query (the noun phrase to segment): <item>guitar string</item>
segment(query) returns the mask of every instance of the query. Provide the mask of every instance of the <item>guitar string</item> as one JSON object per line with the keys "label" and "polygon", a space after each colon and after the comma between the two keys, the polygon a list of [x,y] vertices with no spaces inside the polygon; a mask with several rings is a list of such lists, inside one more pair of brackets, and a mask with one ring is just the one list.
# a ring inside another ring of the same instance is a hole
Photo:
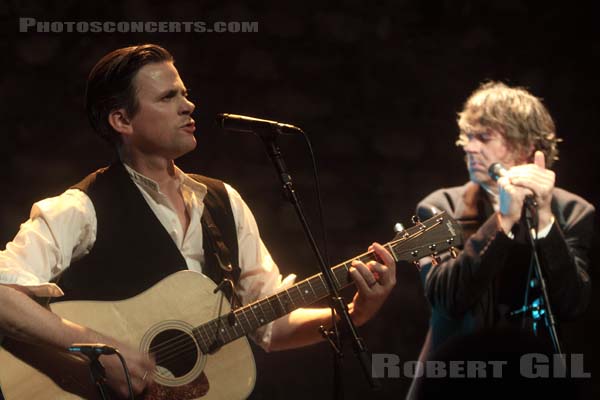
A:
{"label": "guitar string", "polygon": [[[182,350],[187,351],[199,347],[202,352],[203,348],[209,348],[210,344],[201,336],[199,341],[193,334],[185,333],[181,333],[168,340],[151,347],[150,352],[156,354],[160,361],[164,362],[180,355]],[[217,338],[223,340],[227,343],[245,335],[246,333],[256,329],[263,324],[260,324],[255,326],[246,315],[250,307],[246,306],[242,309],[236,311],[236,319],[239,323],[244,334],[240,335],[236,332],[236,328],[232,328],[228,320],[229,315],[222,316],[222,321],[224,321],[227,335],[221,333],[217,334],[215,330],[210,328],[210,324],[215,325],[216,319],[210,322],[202,325],[194,330],[200,331],[205,327],[204,332],[211,341]],[[303,306],[312,303],[314,299],[306,302],[302,296],[296,296],[296,302],[292,295],[288,293],[294,307]],[[289,312],[283,307],[282,308],[284,313],[280,315],[272,304],[275,299],[273,298],[268,301],[260,301],[264,304],[266,302],[276,316],[275,319]],[[240,316],[243,312],[250,328],[244,328]],[[317,292],[323,292],[324,286],[321,280],[320,287],[317,288]],[[303,283],[302,281],[298,286]]]}
{"label": "guitar string", "polygon": [[[170,339],[150,348],[150,353],[156,354],[161,362],[169,361],[183,353],[198,348],[203,351],[202,347],[209,349],[210,344],[204,341],[204,338],[201,337],[201,343],[196,344],[198,341],[194,334],[181,333]],[[422,235],[423,231],[427,231],[440,224],[438,223],[421,231],[416,232],[410,236],[397,239],[386,244],[385,246],[391,246],[403,241]],[[223,341],[222,345],[226,344],[240,337],[245,336],[249,330],[246,330],[240,321],[241,328],[245,335],[239,335],[234,328],[223,328],[229,331],[229,337],[233,333],[234,338]],[[264,301],[259,301],[244,307],[239,310],[234,312],[235,319],[239,321],[238,315],[245,312],[253,305],[259,304]],[[364,258],[375,258],[373,252],[366,252],[355,258],[365,262]],[[215,340],[223,339],[221,335],[209,328],[207,336],[215,334]],[[217,319],[193,329],[198,331],[202,328],[209,327],[210,324],[219,320]],[[348,261],[333,268],[334,270],[343,267],[348,268],[347,264],[352,262]],[[266,301],[273,311],[276,311],[271,304],[271,301]],[[310,278],[294,286],[298,286],[306,281],[310,280]],[[248,324],[252,327],[250,320],[246,317]],[[403,251],[409,253],[412,249]],[[224,316],[223,319],[228,319],[228,316]],[[252,329],[260,327],[260,325]]]}
{"label": "guitar string", "polygon": [[[209,349],[210,345],[202,336],[200,342],[194,334],[185,333],[181,333],[168,340],[151,347],[149,352],[154,354],[162,362],[167,362],[177,357],[185,352],[199,348],[202,353],[203,348]],[[241,322],[240,323],[242,330],[244,334],[240,336],[227,320],[230,316],[226,315],[222,317],[226,325],[225,329],[227,334],[219,333],[209,327],[211,323],[213,326],[218,319],[202,325],[194,329],[199,331],[203,328],[208,327],[208,332],[204,331],[207,336],[210,340],[219,339],[223,340],[222,345],[226,344],[243,336],[248,332],[256,329],[263,324],[259,324],[255,328],[246,315],[250,329],[244,328]],[[294,302],[292,295],[288,293],[295,309],[298,307],[295,303],[301,303],[303,306],[309,304],[326,295],[325,286],[321,279],[318,288],[315,281],[316,292],[319,292],[316,298],[306,302],[303,297],[297,296],[296,302]],[[290,312],[282,305],[283,314],[278,313],[271,303],[276,299],[274,298],[268,301],[260,301],[264,304],[267,303],[276,316],[273,320]],[[240,310],[246,313],[254,303],[247,306]],[[239,309],[236,313],[236,320],[241,321],[239,317],[241,313]],[[348,265],[338,265],[337,267],[346,267],[347,272]],[[303,281],[294,286],[302,285]],[[341,269],[337,269],[336,271],[344,271]]]}
{"label": "guitar string", "polygon": [[[168,340],[150,348],[150,352],[157,355],[161,362],[167,362],[184,353],[197,348],[202,352],[202,344],[206,348],[210,347],[210,344],[205,341],[203,337],[196,347],[198,341],[194,334],[181,333]],[[211,329],[208,330],[211,337],[214,333],[216,340],[220,339],[223,340],[222,346],[245,335],[240,335],[236,333],[234,328],[228,328],[229,337],[233,332],[234,339],[223,339],[224,335],[220,334],[217,336],[217,332]],[[203,327],[208,327],[211,323],[213,324],[219,320],[213,320],[196,328],[198,330]],[[237,314],[241,311],[247,312],[249,305],[236,312],[236,319],[239,319]],[[409,253],[420,247],[404,250],[403,253]],[[265,302],[275,311],[271,304],[272,298],[270,301]],[[364,254],[365,255],[373,255],[372,251]],[[346,266],[347,262],[336,267]],[[227,319],[229,317],[224,315],[223,319]],[[397,242],[402,241],[402,239],[401,239],[392,242]],[[435,243],[438,244],[444,243],[443,241]],[[242,325],[242,331],[246,330]],[[299,285],[305,281],[298,283]],[[249,323],[251,322],[247,319]]]}
{"label": "guitar string", "polygon": [[[239,316],[243,313],[250,326],[252,326],[250,319],[246,315],[251,308],[261,303],[268,303],[271,308],[274,312],[276,311],[271,304],[274,298],[280,294],[276,294],[271,300],[267,301],[267,299],[260,300],[247,305],[235,311],[236,318],[240,323],[242,329],[246,330],[243,325]],[[179,338],[190,336],[187,334],[181,334],[173,337],[157,345],[152,347],[153,350],[160,351],[159,348],[167,346],[172,342],[181,339]],[[287,289],[288,295],[292,300],[292,303],[298,303],[302,303],[302,306],[306,305],[318,300],[318,298],[311,299],[310,302],[306,302],[303,297],[300,302],[297,300],[294,302],[293,297],[289,292],[291,288]],[[193,329],[198,330],[207,327],[212,323],[217,322],[218,318]],[[317,280],[320,275],[302,281],[293,286],[296,287],[301,286],[311,279]],[[334,272],[343,271],[341,268],[345,266],[347,271],[348,266],[341,264],[333,268]],[[261,326],[259,325],[250,329],[253,330]],[[223,316],[224,318],[228,318],[229,314]],[[207,332],[211,334],[214,332]]]}
{"label": "guitar string", "polygon": [[[157,358],[163,363],[168,362],[190,351],[199,348],[202,353],[203,347],[208,349],[211,345],[201,337],[201,344],[193,334],[181,333],[168,340],[150,348],[152,354],[156,354]],[[224,328],[228,331],[230,339],[224,339],[224,335],[219,333],[217,337],[217,332],[209,327],[212,323],[213,324],[219,320],[213,320],[194,329],[196,330],[208,327],[209,332],[204,331],[210,339],[213,340],[213,333],[216,340],[220,339],[224,342],[220,345],[224,345],[243,336],[236,333],[234,328],[228,327]],[[251,307],[245,306],[236,313],[236,320],[240,311],[246,312]],[[270,301],[266,301],[273,311],[276,311],[271,304],[272,298]],[[324,285],[321,280],[321,288],[318,289],[324,289]],[[414,248],[403,251],[408,252],[414,250]],[[223,316],[222,319],[228,319],[228,316]],[[337,266],[342,267],[349,262]],[[372,251],[366,254],[371,255]],[[243,332],[245,330],[242,325]],[[231,339],[232,333],[234,337]]]}

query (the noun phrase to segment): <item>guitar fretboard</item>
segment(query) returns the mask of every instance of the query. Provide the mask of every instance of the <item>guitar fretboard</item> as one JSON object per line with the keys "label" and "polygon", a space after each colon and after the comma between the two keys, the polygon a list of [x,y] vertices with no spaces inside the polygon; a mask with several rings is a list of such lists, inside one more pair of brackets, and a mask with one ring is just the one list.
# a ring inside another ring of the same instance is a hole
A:
{"label": "guitar fretboard", "polygon": [[[248,334],[256,329],[297,309],[311,304],[328,296],[329,290],[322,274],[317,274],[300,282],[289,288],[269,297],[257,301],[227,313],[193,329],[195,338],[204,353],[210,353],[223,345]],[[436,256],[440,251],[444,251],[460,244],[460,227],[443,212],[402,232],[399,238],[384,245],[394,257],[395,261],[415,261],[427,255]],[[353,283],[349,271],[353,261],[358,260],[366,263],[376,260],[376,255],[372,252],[366,252],[331,269],[336,288],[340,289]]]}
{"label": "guitar fretboard", "polygon": [[[239,308],[194,329],[194,334],[203,352],[208,352],[245,335],[268,323],[288,314],[296,309],[310,305],[323,298],[328,297],[329,291],[324,277],[322,273],[306,279],[285,290],[266,298]],[[349,273],[352,260],[335,266],[331,269],[334,282],[338,290],[353,283]],[[376,259],[374,254],[369,252],[358,258],[365,263]]]}

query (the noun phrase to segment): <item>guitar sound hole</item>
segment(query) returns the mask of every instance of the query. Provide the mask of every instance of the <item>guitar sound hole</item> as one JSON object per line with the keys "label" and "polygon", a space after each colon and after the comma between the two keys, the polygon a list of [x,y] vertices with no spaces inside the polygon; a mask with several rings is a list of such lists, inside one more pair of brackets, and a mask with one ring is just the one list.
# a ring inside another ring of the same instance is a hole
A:
{"label": "guitar sound hole", "polygon": [[173,377],[178,378],[183,376],[190,372],[194,367],[198,359],[198,351],[195,341],[189,334],[180,330],[172,329],[168,329],[157,334],[152,340],[150,344],[150,352],[154,354],[157,366],[157,373],[165,377]]}

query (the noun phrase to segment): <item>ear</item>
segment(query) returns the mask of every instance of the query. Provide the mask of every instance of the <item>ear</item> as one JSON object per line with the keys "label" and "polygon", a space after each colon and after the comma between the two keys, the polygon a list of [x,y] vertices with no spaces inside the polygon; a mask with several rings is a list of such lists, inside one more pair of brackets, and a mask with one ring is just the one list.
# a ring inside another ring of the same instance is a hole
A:
{"label": "ear", "polygon": [[110,112],[108,116],[108,121],[114,130],[121,134],[125,136],[130,136],[133,132],[133,128],[130,120],[126,113],[125,109],[117,109]]}

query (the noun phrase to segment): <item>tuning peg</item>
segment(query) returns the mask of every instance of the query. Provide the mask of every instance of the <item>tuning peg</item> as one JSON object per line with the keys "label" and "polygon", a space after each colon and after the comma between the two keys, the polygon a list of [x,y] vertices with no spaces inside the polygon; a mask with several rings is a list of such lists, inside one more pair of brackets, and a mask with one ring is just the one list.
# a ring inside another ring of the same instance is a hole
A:
{"label": "tuning peg", "polygon": [[401,234],[405,229],[402,223],[396,223],[393,228],[396,234]]}
{"label": "tuning peg", "polygon": [[450,254],[452,258],[456,259],[458,255],[458,251],[457,250],[454,246],[451,246],[449,250]]}
{"label": "tuning peg", "polygon": [[420,219],[417,215],[413,215],[411,219],[413,224],[419,227],[420,230],[422,230],[426,229],[426,226],[422,223]]}
{"label": "tuning peg", "polygon": [[441,261],[441,259],[436,254],[432,254],[431,257],[431,263],[434,267],[438,265]]}

